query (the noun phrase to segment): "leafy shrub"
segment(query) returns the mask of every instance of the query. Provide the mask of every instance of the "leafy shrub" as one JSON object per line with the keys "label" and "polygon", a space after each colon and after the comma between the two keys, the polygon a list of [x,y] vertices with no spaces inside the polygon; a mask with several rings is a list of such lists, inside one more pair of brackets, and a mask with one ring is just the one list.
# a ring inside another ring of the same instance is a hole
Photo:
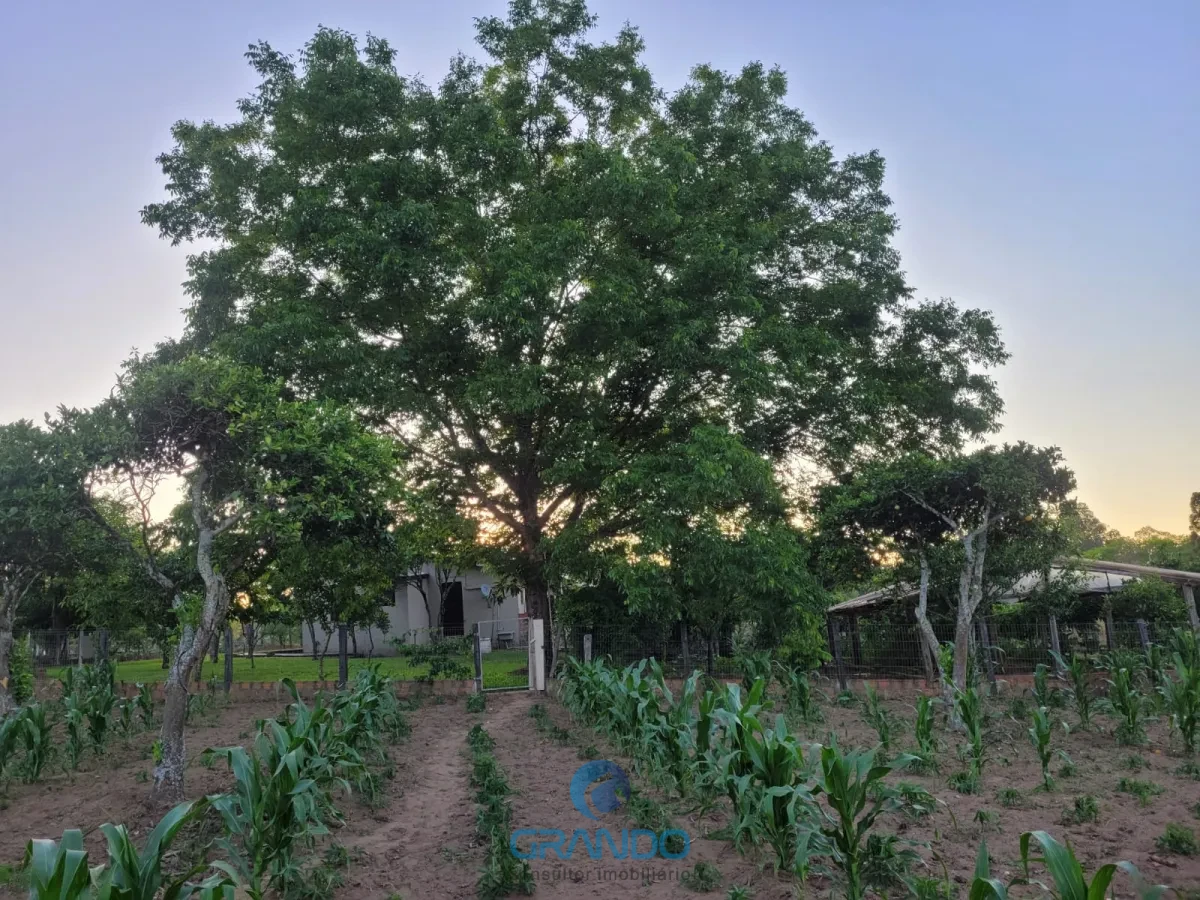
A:
{"label": "leafy shrub", "polygon": [[417,681],[426,682],[440,679],[463,680],[472,678],[474,673],[469,661],[473,653],[473,639],[469,637],[443,637],[424,643],[416,643],[416,633],[390,641],[399,654],[415,667],[429,667],[426,671],[417,676]]}
{"label": "leafy shrub", "polygon": [[468,696],[466,703],[466,708],[469,713],[480,713],[485,711],[486,707],[486,695],[482,693],[476,693]]}

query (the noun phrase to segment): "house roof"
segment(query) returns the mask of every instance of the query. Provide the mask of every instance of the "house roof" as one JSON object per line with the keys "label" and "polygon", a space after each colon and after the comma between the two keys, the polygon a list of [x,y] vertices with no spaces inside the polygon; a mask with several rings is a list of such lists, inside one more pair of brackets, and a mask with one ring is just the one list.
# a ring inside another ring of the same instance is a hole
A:
{"label": "house roof", "polygon": [[[1078,587],[1078,593],[1103,593],[1120,590],[1126,583],[1141,577],[1155,576],[1176,584],[1200,585],[1200,573],[1077,558],[1072,558],[1050,568],[1050,580],[1057,581],[1066,571],[1074,570],[1082,573],[1082,580]],[[841,614],[853,614],[878,607],[889,602],[917,597],[918,587],[906,583],[889,588],[868,592],[830,607],[826,613]],[[1042,573],[1031,573],[1018,580],[1006,594],[999,598],[999,602],[1015,602],[1028,596],[1042,584]]]}

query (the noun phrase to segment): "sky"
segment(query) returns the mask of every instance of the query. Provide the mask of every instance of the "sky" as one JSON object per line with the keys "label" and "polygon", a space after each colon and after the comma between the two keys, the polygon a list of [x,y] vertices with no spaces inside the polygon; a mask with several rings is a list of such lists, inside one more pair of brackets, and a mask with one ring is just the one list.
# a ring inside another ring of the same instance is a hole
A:
{"label": "sky", "polygon": [[[790,98],[840,154],[878,149],[888,161],[887,187],[902,225],[896,241],[916,295],[991,309],[1013,358],[997,377],[1007,407],[998,439],[1059,445],[1078,476],[1079,495],[1105,523],[1128,533],[1144,525],[1185,532],[1189,494],[1200,489],[1200,417],[1195,416],[1197,337],[1200,332],[1200,179],[1193,159],[1200,140],[1200,5],[1192,1],[957,3],[935,0],[854,3],[696,0],[683,3],[592,2],[602,37],[628,21],[640,28],[654,78],[667,91],[679,87],[697,62],[732,70],[757,59],[789,74]],[[204,3],[66,3],[46,1],[0,7],[0,374],[0,422],[93,403],[107,395],[122,359],[181,331],[186,248],[172,248],[139,220],[139,209],[161,197],[163,180],[154,157],[170,147],[169,128],[176,119],[229,120],[256,80],[241,56],[250,42],[265,39],[282,50],[297,51],[320,24],[386,37],[396,47],[399,70],[437,82],[454,52],[475,53],[473,16],[503,14],[504,2],[447,0],[436,3],[209,0]]]}

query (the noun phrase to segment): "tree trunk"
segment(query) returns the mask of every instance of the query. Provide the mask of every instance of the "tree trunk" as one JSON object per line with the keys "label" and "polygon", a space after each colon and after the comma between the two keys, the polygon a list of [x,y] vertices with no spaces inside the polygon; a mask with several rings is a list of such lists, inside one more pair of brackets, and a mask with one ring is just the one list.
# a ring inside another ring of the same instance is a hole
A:
{"label": "tree trunk", "polygon": [[16,706],[10,683],[11,673],[10,669],[12,654],[16,601],[15,592],[6,586],[2,596],[0,595],[0,643],[0,718],[12,711]]}
{"label": "tree trunk", "polygon": [[312,657],[313,661],[318,661],[319,655],[317,640],[315,630],[315,624],[310,620],[307,624],[310,636],[310,641],[312,648]]}
{"label": "tree trunk", "polygon": [[[927,616],[928,593],[930,577],[930,567],[927,559],[922,552],[920,559],[921,569],[919,599],[915,614],[918,627],[918,633],[922,643],[927,680],[938,684],[945,695],[949,690],[941,664],[938,641]],[[948,695],[946,700],[953,700]]]}
{"label": "tree trunk", "polygon": [[[223,629],[230,598],[224,576],[214,568],[212,557],[214,539],[227,525],[213,527],[208,518],[204,496],[207,474],[202,468],[191,484],[192,512],[198,528],[196,559],[197,569],[205,586],[205,595],[198,623],[194,626],[187,624],[183,626],[177,653],[167,677],[163,725],[161,731],[162,761],[155,769],[151,800],[163,804],[180,802],[184,795],[184,770],[186,762],[184,731],[188,699],[187,682],[192,670],[202,658],[217,634]],[[172,603],[178,611],[183,605],[183,597],[176,593]]]}
{"label": "tree trunk", "polygon": [[250,668],[252,672],[255,667],[255,653],[257,641],[257,632],[254,623],[247,623],[243,628],[243,633],[246,640]]}

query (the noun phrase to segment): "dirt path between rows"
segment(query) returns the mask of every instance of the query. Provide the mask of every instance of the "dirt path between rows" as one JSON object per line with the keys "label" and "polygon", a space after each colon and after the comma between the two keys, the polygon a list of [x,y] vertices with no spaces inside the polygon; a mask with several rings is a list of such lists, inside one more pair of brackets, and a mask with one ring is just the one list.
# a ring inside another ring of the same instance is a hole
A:
{"label": "dirt path between rows", "polygon": [[[513,799],[513,828],[562,829],[569,837],[575,829],[583,829],[591,836],[597,828],[606,828],[620,841],[619,830],[637,828],[620,809],[592,821],[576,810],[570,797],[570,785],[573,774],[585,761],[575,746],[560,744],[539,733],[529,711],[536,702],[544,705],[556,724],[574,733],[577,745],[597,745],[602,758],[612,759],[629,773],[635,789],[646,789],[625,760],[607,752],[598,736],[574,723],[565,709],[553,697],[512,694],[489,697],[485,726],[496,742],[495,755],[518,793]],[[551,850],[544,860],[531,860],[539,897],[573,900],[580,898],[637,898],[641,900],[680,900],[697,896],[682,883],[681,876],[702,860],[716,865],[722,876],[721,896],[729,886],[752,884],[756,900],[777,900],[794,897],[793,887],[739,855],[728,842],[703,838],[711,824],[701,824],[684,814],[675,815],[674,825],[690,834],[690,852],[685,860],[615,860],[605,844],[603,860],[591,860],[582,842],[576,848],[570,861],[559,861]]]}
{"label": "dirt path between rows", "polygon": [[336,840],[357,856],[346,873],[347,885],[336,893],[339,900],[381,900],[396,896],[409,900],[457,900],[473,897],[483,855],[475,839],[474,807],[468,782],[469,770],[465,755],[466,735],[474,717],[467,716],[461,702],[425,706],[411,713],[412,735],[391,751],[396,763],[396,776],[387,784],[388,804],[373,813],[364,807],[345,806],[347,826],[336,834]]}

